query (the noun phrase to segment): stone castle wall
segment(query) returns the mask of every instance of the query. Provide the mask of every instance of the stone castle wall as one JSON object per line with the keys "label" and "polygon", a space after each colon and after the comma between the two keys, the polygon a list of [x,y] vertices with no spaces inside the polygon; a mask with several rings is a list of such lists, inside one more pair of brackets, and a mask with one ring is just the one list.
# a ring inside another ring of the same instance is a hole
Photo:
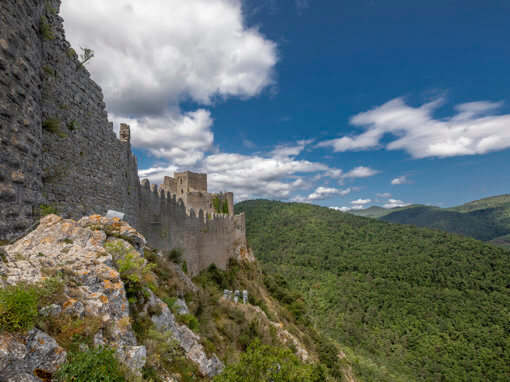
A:
{"label": "stone castle wall", "polygon": [[201,210],[187,210],[184,206],[184,202],[175,195],[165,191],[155,185],[150,185],[149,180],[143,180],[141,190],[141,205],[145,207],[140,208],[140,226],[145,228],[142,232],[151,245],[161,248],[180,248],[186,261],[189,273],[194,275],[214,262],[218,267],[225,268],[229,258],[234,256],[240,258],[245,258],[248,251],[245,235],[245,229],[244,214],[233,216],[221,214],[209,214]]}
{"label": "stone castle wall", "polygon": [[76,218],[94,213],[105,214],[108,209],[125,212],[125,219],[146,236],[150,245],[165,249],[182,247],[189,269],[195,273],[212,263],[224,266],[229,256],[234,255],[233,244],[238,243],[237,253],[246,246],[244,235],[239,235],[239,217],[217,217],[206,221],[203,215],[187,212],[184,205],[139,182],[136,159],[132,153],[129,141],[129,128],[122,126],[118,140],[109,121],[101,89],[90,77],[65,38],[62,19],[58,15],[60,0],[2,0],[0,4],[0,240],[11,240],[29,228],[38,217],[38,208],[42,205],[54,207],[64,216]]}
{"label": "stone castle wall", "polygon": [[15,1],[0,1],[0,239],[8,239],[25,230],[32,224],[33,206],[40,204],[42,189],[42,130],[41,123],[42,95],[40,90],[42,85],[43,42],[39,32],[39,24],[44,11],[43,2],[36,0]]}

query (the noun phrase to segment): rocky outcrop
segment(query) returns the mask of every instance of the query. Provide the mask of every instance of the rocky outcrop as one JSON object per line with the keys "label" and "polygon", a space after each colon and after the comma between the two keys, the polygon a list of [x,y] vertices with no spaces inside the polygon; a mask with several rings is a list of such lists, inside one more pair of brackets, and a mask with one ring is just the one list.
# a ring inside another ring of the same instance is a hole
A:
{"label": "rocky outcrop", "polygon": [[[95,317],[100,320],[102,328],[98,334],[98,342],[115,348],[120,358],[137,372],[143,367],[145,356],[145,348],[137,344],[129,319],[129,307],[124,286],[119,273],[113,263],[112,257],[104,247],[109,235],[117,236],[129,246],[133,243],[137,248],[143,248],[146,240],[126,223],[116,219],[108,219],[97,216],[85,217],[79,221],[67,220],[55,215],[49,215],[42,219],[38,227],[32,232],[12,245],[3,246],[5,263],[1,262],[0,276],[3,284],[17,284],[21,282],[37,283],[51,276],[62,275],[65,283],[63,302],[43,308],[43,314],[56,315],[61,312],[76,318]],[[0,340],[10,343],[7,337],[1,335]],[[101,334],[108,331],[108,335]]]}
{"label": "rocky outcrop", "polygon": [[162,332],[170,331],[173,337],[184,350],[188,359],[196,363],[201,373],[210,377],[220,374],[225,366],[223,364],[214,353],[209,359],[200,343],[200,337],[191,330],[185,325],[179,325],[176,320],[175,317],[166,304],[153,294],[152,292],[145,309],[148,311],[152,308],[154,310],[161,310],[160,314],[151,316],[151,318],[158,330]]}
{"label": "rocky outcrop", "polygon": [[39,381],[55,372],[60,364],[66,361],[66,353],[63,348],[59,346],[55,340],[47,334],[37,329],[34,329],[23,335],[4,335],[0,336],[0,373],[1,381],[9,382],[30,381]]}
{"label": "rocky outcrop", "polygon": [[[131,324],[132,319],[123,281],[116,265],[116,260],[107,249],[110,244],[119,244],[129,252],[142,253],[146,243],[145,238],[128,224],[120,219],[93,215],[76,221],[49,214],[42,219],[36,229],[13,244],[2,247],[4,261],[0,261],[0,286],[13,285],[23,282],[34,284],[56,275],[64,280],[65,285],[62,300],[44,307],[39,312],[46,317],[67,315],[77,319],[92,317],[99,320],[100,327],[93,339],[94,345],[113,347],[122,362],[139,374],[147,356],[146,347],[138,345]],[[52,337],[37,328],[24,335],[0,334],[0,375],[23,375],[26,381],[38,380],[35,373],[52,373],[66,358],[66,353]],[[195,363],[202,374],[212,377],[222,372],[224,365],[215,355],[208,357],[200,343],[201,338],[185,325],[180,325],[166,304],[148,288],[145,292],[144,314],[152,314],[151,320],[161,333],[171,331],[171,338],[177,342],[189,360]],[[177,276],[191,291],[199,290],[178,265],[174,264]],[[174,307],[178,314],[190,314],[184,299],[177,299]]]}

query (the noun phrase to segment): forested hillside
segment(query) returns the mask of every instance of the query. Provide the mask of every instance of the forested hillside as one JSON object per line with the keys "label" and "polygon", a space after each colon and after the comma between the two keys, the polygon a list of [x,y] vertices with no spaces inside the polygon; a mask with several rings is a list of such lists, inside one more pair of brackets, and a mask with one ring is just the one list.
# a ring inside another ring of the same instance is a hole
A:
{"label": "forested hillside", "polygon": [[444,232],[401,225],[356,216],[312,205],[254,200],[236,204],[236,211],[245,212],[249,242],[266,271],[283,274],[291,286],[299,291],[310,308],[311,319],[320,330],[340,343],[358,374],[365,380],[492,380],[508,380],[510,373],[510,343],[508,320],[510,301],[510,252],[472,239]]}
{"label": "forested hillside", "polygon": [[488,241],[501,246],[510,246],[510,240],[504,236],[510,234],[510,195],[506,194],[482,199],[470,202],[463,205],[449,208],[443,208],[421,205],[412,205],[400,208],[386,209],[381,207],[373,206],[366,209],[349,211],[350,213],[360,216],[372,217],[391,222],[403,224],[410,224],[422,227],[438,229],[471,237],[484,241]]}

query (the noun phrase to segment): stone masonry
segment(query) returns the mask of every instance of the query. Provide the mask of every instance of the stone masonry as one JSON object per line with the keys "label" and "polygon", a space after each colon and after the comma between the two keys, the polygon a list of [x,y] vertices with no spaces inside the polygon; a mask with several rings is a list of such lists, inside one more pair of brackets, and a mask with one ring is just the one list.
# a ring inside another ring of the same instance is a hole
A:
{"label": "stone masonry", "polygon": [[229,192],[223,193],[207,193],[207,174],[195,173],[188,171],[184,172],[174,172],[174,178],[165,175],[164,182],[161,187],[165,192],[169,192],[173,195],[175,195],[178,200],[182,200],[187,209],[202,210],[208,214],[219,213],[223,213],[234,216],[233,197],[233,193]]}
{"label": "stone masonry", "polygon": [[[187,172],[177,173],[159,188],[139,180],[136,158],[131,151],[129,126],[122,124],[117,138],[109,121],[101,89],[92,79],[65,37],[62,19],[58,15],[61,0],[2,0],[0,4],[0,241],[11,241],[26,232],[37,221],[41,209],[53,209],[66,218],[77,218],[94,213],[104,215],[108,209],[125,212],[125,220],[146,236],[150,245],[162,249],[181,248],[191,273],[195,274],[212,263],[224,268],[230,256],[250,258],[250,253],[246,244],[243,215],[234,215],[232,193],[214,194],[207,193],[207,175]],[[227,214],[217,214],[213,202],[227,205]]]}

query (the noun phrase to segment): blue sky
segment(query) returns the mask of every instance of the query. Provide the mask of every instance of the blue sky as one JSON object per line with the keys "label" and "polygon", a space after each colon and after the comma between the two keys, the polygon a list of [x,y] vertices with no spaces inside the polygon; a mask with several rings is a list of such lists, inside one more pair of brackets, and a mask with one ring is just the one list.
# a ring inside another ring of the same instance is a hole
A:
{"label": "blue sky", "polygon": [[373,205],[397,206],[412,202],[449,206],[492,195],[510,192],[510,177],[507,170],[510,159],[510,77],[507,72],[510,67],[510,1],[433,1],[349,0],[342,1],[190,0],[184,3],[175,0],[123,1],[112,2],[67,0],[62,9],[67,35],[74,47],[86,45],[97,53],[87,69],[103,88],[110,117],[116,124],[124,120],[132,125],[134,150],[139,160],[140,175],[156,182],[176,170],[208,171],[212,190],[233,190],[239,199],[264,197],[273,199],[296,200],[345,209]]}

